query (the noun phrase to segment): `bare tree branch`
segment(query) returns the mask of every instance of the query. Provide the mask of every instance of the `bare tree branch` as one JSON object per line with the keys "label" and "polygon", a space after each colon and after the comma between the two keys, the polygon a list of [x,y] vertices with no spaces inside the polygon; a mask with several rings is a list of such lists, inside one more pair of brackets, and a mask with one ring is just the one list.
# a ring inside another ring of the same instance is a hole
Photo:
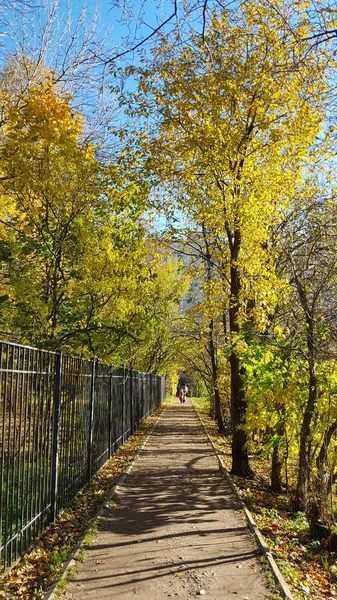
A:
{"label": "bare tree branch", "polygon": [[174,9],[171,15],[166,19],[147,36],[129,48],[121,52],[116,54],[110,58],[103,61],[105,65],[110,64],[120,58],[136,50],[145,44],[149,40],[157,34],[160,30],[177,16],[177,0],[174,0]]}

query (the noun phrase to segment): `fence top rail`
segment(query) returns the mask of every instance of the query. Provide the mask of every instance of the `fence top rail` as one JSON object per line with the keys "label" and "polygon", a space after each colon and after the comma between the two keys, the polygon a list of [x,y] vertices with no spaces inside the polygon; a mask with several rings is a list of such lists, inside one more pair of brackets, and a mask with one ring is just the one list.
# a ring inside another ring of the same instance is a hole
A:
{"label": "fence top rail", "polygon": [[126,367],[118,367],[114,368],[113,365],[107,365],[104,363],[100,363],[97,358],[92,360],[80,357],[64,354],[62,353],[35,347],[14,342],[12,342],[0,339],[0,343],[1,347],[4,345],[39,352],[55,356],[61,353],[64,357],[64,359],[76,359],[80,361],[89,363],[94,361],[99,363],[104,366],[111,369],[111,373],[115,373],[119,369],[123,369],[124,373],[119,375],[113,374],[112,376],[115,378],[123,378],[128,379],[130,375],[137,377],[141,376],[150,377],[163,377],[153,373],[142,372],[134,369],[130,369]]}
{"label": "fence top rail", "polygon": [[25,349],[30,350],[36,351],[53,355],[56,355],[57,353],[53,351],[49,350],[47,350],[31,346],[25,345],[19,343],[2,340],[0,338],[0,344],[3,345],[11,346]]}

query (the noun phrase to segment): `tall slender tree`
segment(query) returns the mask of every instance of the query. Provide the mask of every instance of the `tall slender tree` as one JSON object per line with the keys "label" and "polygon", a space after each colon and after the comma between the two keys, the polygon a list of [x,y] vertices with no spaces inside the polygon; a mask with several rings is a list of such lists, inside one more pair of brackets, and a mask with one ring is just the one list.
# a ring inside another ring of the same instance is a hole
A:
{"label": "tall slender tree", "polygon": [[[271,9],[268,2],[249,2],[214,15],[204,36],[194,35],[184,44],[179,37],[173,40],[161,39],[154,51],[154,59],[138,70],[139,86],[134,101],[135,111],[148,117],[148,131],[141,141],[142,152],[147,155],[147,166],[157,184],[181,190],[177,195],[179,208],[186,217],[216,230],[229,265],[229,359],[231,371],[231,412],[234,431],[232,447],[232,473],[250,474],[246,434],[243,427],[246,411],[239,346],[248,342],[250,326],[263,330],[276,299],[273,289],[276,281],[272,255],[268,247],[269,229],[280,219],[294,184],[301,172],[301,167],[321,127],[323,109],[319,108],[324,77],[318,55],[313,54],[302,64],[291,33],[286,27],[283,12],[287,10],[287,4],[282,4],[277,12]],[[207,190],[207,194],[200,194],[201,189]]]}

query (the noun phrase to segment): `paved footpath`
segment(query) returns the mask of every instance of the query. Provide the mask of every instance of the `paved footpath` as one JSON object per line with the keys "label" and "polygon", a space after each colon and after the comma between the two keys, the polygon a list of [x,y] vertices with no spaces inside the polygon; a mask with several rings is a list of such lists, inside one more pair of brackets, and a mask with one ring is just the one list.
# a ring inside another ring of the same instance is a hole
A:
{"label": "paved footpath", "polygon": [[160,600],[166,598],[193,600],[203,589],[208,600],[266,600],[270,595],[264,571],[259,562],[257,549],[253,538],[246,528],[244,516],[237,508],[233,493],[219,471],[217,460],[211,447],[206,440],[191,404],[188,400],[185,404],[170,405],[163,413],[158,424],[144,449],[136,460],[135,465],[118,492],[117,506],[105,509],[99,525],[99,532],[75,575],[61,596],[63,600],[111,599],[132,600]]}

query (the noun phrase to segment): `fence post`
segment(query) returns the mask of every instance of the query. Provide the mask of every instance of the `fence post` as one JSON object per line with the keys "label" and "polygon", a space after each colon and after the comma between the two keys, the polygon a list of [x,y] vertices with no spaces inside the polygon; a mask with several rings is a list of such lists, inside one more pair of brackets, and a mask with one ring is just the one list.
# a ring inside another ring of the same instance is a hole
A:
{"label": "fence post", "polygon": [[130,381],[129,385],[130,389],[130,417],[131,431],[131,435],[133,435],[134,431],[133,411],[133,370],[131,369],[129,369],[129,377]]}
{"label": "fence post", "polygon": [[57,353],[55,357],[55,368],[54,391],[53,419],[52,432],[52,443],[51,486],[51,492],[50,496],[51,508],[50,516],[51,522],[55,521],[57,510],[58,473],[59,453],[59,440],[60,418],[61,393],[62,379],[62,353]]}
{"label": "fence post", "polygon": [[135,371],[136,378],[135,376],[136,383],[135,387],[136,393],[135,397],[136,405],[136,428],[139,429],[139,425],[140,405],[140,396],[139,387],[140,389],[139,380],[139,371]]}
{"label": "fence post", "polygon": [[125,408],[125,367],[122,367],[122,443],[124,443],[125,439],[125,426],[124,428],[125,416],[126,413]]}
{"label": "fence post", "polygon": [[112,368],[110,373],[109,392],[109,441],[109,458],[111,457],[112,453],[111,451],[112,447]]}
{"label": "fence post", "polygon": [[95,381],[95,363],[94,359],[91,363],[91,373],[90,392],[89,415],[89,430],[88,434],[87,455],[87,480],[89,483],[91,479],[92,469],[92,454],[93,432],[94,408],[94,403]]}

